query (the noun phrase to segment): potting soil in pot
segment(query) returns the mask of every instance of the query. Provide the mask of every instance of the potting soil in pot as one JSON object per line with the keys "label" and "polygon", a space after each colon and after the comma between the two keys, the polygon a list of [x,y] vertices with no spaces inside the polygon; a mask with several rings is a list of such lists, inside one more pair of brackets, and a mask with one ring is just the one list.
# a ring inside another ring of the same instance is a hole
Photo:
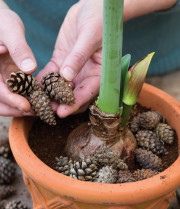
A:
{"label": "potting soil in pot", "polygon": [[[85,112],[85,113],[68,117],[69,118],[61,119],[57,118],[57,125],[55,126],[50,126],[38,119],[35,122],[30,132],[29,139],[29,144],[32,150],[37,156],[40,159],[49,166],[54,169],[55,162],[55,158],[58,157],[62,156],[66,156],[64,149],[66,142],[66,140],[69,134],[76,127],[83,122],[88,121],[89,119],[88,115],[88,111]],[[169,145],[165,144],[163,145],[165,150],[166,154],[160,155],[159,156],[162,162],[162,167],[164,171],[167,167],[168,167],[176,160],[178,155],[177,142],[177,137],[175,133],[174,135],[174,139],[173,143]],[[147,109],[142,107],[139,105],[137,105],[132,116],[130,117],[132,118],[139,113],[145,112],[149,111]],[[135,164],[133,168],[135,170],[142,168],[141,167],[135,160]],[[131,168],[131,172],[135,172],[132,170]],[[155,176],[158,173],[154,173]],[[163,175],[162,178],[166,178]]]}

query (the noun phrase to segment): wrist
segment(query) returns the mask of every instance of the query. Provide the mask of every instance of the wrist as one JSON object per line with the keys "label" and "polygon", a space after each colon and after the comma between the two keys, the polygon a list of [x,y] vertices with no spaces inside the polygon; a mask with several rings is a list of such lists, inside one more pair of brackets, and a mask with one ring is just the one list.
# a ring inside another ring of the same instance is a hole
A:
{"label": "wrist", "polygon": [[158,0],[160,1],[154,0],[124,0],[124,21],[126,21],[133,18],[140,16],[157,11],[164,10],[165,10],[173,6],[177,1],[178,0]]}

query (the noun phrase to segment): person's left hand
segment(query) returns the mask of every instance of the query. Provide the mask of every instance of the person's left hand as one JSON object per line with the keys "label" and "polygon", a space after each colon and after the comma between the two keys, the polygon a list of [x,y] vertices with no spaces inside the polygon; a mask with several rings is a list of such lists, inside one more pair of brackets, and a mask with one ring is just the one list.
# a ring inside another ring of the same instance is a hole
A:
{"label": "person's left hand", "polygon": [[102,35],[103,5],[102,7],[103,0],[81,0],[70,9],[67,15],[61,28],[56,42],[55,47],[52,58],[42,71],[38,74],[37,79],[41,80],[42,76],[50,72],[59,72],[64,79],[68,81],[72,81],[72,85],[74,85],[74,92],[76,103],[71,105],[60,104],[60,105],[56,103],[53,108],[57,113],[59,117],[65,117],[71,114],[80,112],[84,111],[92,100],[98,93],[100,84],[101,64]]}

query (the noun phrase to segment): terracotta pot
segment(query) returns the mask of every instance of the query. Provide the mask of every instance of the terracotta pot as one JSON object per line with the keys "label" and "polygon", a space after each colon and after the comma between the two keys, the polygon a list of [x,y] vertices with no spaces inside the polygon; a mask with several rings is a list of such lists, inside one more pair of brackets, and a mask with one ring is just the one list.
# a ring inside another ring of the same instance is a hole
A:
{"label": "terracotta pot", "polygon": [[[37,158],[28,145],[27,141],[28,133],[33,122],[33,118],[13,118],[10,127],[9,135],[10,139],[10,144],[15,158],[17,162],[22,169],[25,182],[32,196],[34,207],[36,209],[43,209],[47,208],[54,209],[123,209],[166,209],[175,196],[175,191],[180,184],[180,157],[167,169],[159,174],[151,178],[137,182],[120,184],[105,184],[79,181],[61,174],[55,171],[42,162],[41,160]],[[180,103],[164,92],[156,88],[146,84],[145,83],[139,98],[139,103],[147,107],[162,113],[167,120],[167,121],[176,131],[179,139],[178,148],[179,150],[180,138]]]}

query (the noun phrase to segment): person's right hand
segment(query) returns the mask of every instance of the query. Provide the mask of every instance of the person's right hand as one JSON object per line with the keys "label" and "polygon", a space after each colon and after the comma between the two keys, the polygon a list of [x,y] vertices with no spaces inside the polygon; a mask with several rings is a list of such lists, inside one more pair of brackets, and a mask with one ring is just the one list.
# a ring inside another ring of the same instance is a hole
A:
{"label": "person's right hand", "polygon": [[[33,54],[26,41],[25,36],[25,31],[24,26],[19,16],[8,8],[0,8],[0,116],[16,116],[31,115],[30,110],[30,105],[28,101],[23,97],[14,93],[10,92],[5,82],[10,76],[11,72],[16,72],[20,70],[28,74],[34,72],[37,66],[36,61]],[[0,4],[1,7],[1,1]]]}

